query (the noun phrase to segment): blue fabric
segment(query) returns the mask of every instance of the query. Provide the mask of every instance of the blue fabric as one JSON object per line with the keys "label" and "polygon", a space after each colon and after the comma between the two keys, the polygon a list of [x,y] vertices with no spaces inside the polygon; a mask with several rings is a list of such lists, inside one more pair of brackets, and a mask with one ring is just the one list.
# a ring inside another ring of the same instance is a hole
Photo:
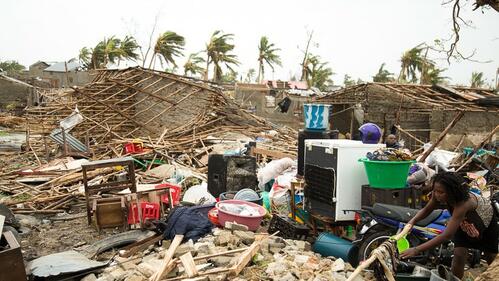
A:
{"label": "blue fabric", "polygon": [[173,239],[177,234],[184,235],[184,241],[191,239],[195,242],[202,237],[211,232],[213,225],[209,220],[208,217],[199,212],[199,210],[195,207],[190,207],[180,206],[182,207],[177,207],[172,210],[167,219],[166,226],[163,235],[166,239]]}

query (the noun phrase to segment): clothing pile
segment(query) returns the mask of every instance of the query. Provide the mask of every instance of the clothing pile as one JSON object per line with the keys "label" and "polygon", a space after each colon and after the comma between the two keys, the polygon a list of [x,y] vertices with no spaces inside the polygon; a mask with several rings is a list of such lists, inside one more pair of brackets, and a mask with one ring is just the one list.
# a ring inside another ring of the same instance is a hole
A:
{"label": "clothing pile", "polygon": [[412,153],[407,149],[401,149],[385,148],[381,148],[379,149],[378,149],[373,152],[368,152],[366,156],[369,160],[376,161],[405,161],[412,160]]}

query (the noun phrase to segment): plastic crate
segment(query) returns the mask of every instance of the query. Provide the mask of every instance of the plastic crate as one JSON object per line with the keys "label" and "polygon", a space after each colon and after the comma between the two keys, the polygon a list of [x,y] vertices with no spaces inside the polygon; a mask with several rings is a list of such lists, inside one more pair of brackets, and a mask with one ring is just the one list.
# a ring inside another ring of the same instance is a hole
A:
{"label": "plastic crate", "polygon": [[308,237],[309,231],[308,227],[300,224],[285,216],[275,214],[272,218],[269,225],[268,230],[269,233],[275,233],[276,231],[280,231],[277,235],[286,239],[304,240]]}
{"label": "plastic crate", "polygon": [[423,193],[419,190],[414,188],[387,189],[374,188],[368,185],[363,185],[362,188],[361,202],[362,206],[372,206],[376,203],[388,204],[393,205],[402,206],[412,208],[420,208],[422,203],[421,197]]}

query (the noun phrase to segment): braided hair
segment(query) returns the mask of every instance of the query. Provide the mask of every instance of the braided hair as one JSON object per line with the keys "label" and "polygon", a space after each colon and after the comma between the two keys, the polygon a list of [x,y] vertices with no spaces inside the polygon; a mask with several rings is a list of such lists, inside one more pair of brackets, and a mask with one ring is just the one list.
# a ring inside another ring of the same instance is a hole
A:
{"label": "braided hair", "polygon": [[447,195],[448,204],[451,206],[455,206],[458,202],[459,203],[466,201],[470,198],[469,191],[469,180],[462,175],[458,173],[452,172],[442,172],[437,174],[433,177],[432,190],[434,187],[435,183],[438,183],[445,187]]}

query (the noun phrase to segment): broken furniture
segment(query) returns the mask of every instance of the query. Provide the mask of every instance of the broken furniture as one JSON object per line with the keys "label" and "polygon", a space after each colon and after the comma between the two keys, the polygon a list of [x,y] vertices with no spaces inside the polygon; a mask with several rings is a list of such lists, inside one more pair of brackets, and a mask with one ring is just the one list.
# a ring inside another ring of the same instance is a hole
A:
{"label": "broken furniture", "polygon": [[[6,231],[8,232],[3,233],[3,237],[0,240],[0,280],[27,280],[24,263],[23,257],[20,246],[18,242],[15,237],[11,231]],[[1,245],[4,245],[4,241],[8,248],[3,250]]]}
{"label": "broken furniture", "polygon": [[127,217],[127,211],[125,198],[121,197],[117,197],[94,199],[92,207],[92,213],[94,217],[96,227],[99,232],[101,228],[123,226],[123,230],[125,230],[128,228]]}
{"label": "broken furniture", "polygon": [[[85,192],[85,196],[87,211],[87,216],[88,224],[91,224],[91,219],[93,214],[90,201],[92,196],[106,192],[119,191],[129,188],[132,193],[136,193],[136,184],[133,158],[129,157],[125,157],[123,158],[119,158],[89,162],[82,165],[83,181]],[[110,167],[116,167],[118,166],[122,166],[126,172],[125,176],[116,181],[90,185],[87,179],[88,172],[96,169]],[[107,220],[100,217],[100,223]],[[97,228],[107,227],[104,225],[98,225]],[[100,206],[97,203],[96,203],[91,205]],[[108,214],[102,213],[105,217]],[[104,200],[100,202],[104,204]],[[110,219],[110,221],[114,221],[114,219]],[[110,207],[110,204],[105,206]]]}
{"label": "broken furniture", "polygon": [[[174,200],[172,198],[172,191],[171,186],[166,185],[161,187],[155,186],[154,189],[146,190],[138,190],[134,193],[127,194],[123,195],[126,199],[128,210],[128,224],[133,228],[143,228],[146,221],[151,219],[155,220],[165,215],[164,205],[165,201],[164,199],[168,198],[167,203],[169,208],[173,208],[173,204]],[[126,193],[127,192],[121,192],[121,194]]]}

